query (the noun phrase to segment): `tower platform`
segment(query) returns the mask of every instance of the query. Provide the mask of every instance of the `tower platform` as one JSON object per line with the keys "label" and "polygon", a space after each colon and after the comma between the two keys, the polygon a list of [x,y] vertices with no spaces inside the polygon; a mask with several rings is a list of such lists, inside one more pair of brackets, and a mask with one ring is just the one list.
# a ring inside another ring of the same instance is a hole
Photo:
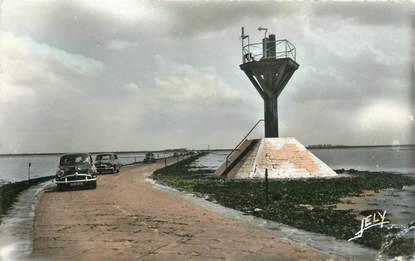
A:
{"label": "tower platform", "polygon": [[265,169],[268,169],[268,178],[272,179],[299,178],[308,178],[337,177],[338,175],[331,168],[313,154],[303,145],[294,138],[265,138],[256,140],[245,140],[237,149],[235,155],[228,158],[228,162],[223,163],[216,172],[216,175],[233,179],[253,179],[257,178],[261,179],[265,178]]}

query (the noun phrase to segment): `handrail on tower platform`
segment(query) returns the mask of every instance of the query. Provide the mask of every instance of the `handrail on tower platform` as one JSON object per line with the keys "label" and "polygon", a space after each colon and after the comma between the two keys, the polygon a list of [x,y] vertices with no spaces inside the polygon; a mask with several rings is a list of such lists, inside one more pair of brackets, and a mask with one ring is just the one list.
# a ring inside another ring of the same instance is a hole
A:
{"label": "handrail on tower platform", "polygon": [[284,39],[277,40],[275,34],[267,34],[269,29],[261,27],[258,28],[259,31],[266,31],[262,42],[250,43],[250,36],[245,33],[244,27],[242,27],[241,30],[242,59],[242,63],[246,63],[266,59],[275,59],[288,58],[296,60],[296,49],[294,45],[288,40]]}
{"label": "handrail on tower platform", "polygon": [[281,39],[283,40],[267,41],[268,45],[264,47],[263,42],[249,43],[242,45],[242,49],[243,63],[254,61],[257,61],[262,59],[273,58],[277,59],[282,58],[290,58],[296,61],[296,49],[294,45],[289,41],[285,39]]}

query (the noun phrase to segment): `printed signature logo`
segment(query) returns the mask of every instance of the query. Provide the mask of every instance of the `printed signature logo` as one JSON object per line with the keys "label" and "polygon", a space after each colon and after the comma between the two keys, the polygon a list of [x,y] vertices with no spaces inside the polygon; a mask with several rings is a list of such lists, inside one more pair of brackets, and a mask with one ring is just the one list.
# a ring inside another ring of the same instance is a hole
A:
{"label": "printed signature logo", "polygon": [[376,226],[380,226],[382,228],[384,224],[388,224],[390,222],[386,220],[385,221],[386,211],[383,211],[383,213],[381,213],[377,211],[377,212],[365,217],[361,220],[361,226],[360,231],[356,232],[354,237],[351,238],[347,241],[351,241],[355,239],[360,238],[363,236],[364,231]]}

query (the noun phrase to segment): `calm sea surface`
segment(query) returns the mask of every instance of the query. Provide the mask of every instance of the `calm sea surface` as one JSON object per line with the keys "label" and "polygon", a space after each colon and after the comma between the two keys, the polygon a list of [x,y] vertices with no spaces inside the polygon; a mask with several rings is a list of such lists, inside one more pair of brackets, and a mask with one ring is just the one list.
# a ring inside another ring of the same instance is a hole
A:
{"label": "calm sea surface", "polygon": [[382,171],[415,174],[415,146],[410,147],[394,148],[361,148],[339,149],[313,149],[312,152],[314,154],[334,169],[343,168],[348,169],[353,168],[359,170]]}
{"label": "calm sea surface", "polygon": [[[338,169],[342,168],[347,169],[351,169],[375,171],[380,171],[393,172],[405,174],[415,174],[415,146],[411,147],[400,148],[358,148],[336,149],[314,149],[310,151],[333,169]],[[214,151],[209,154],[201,158],[196,163],[195,161],[194,166],[203,166],[210,169],[215,169],[224,162],[229,151]]]}

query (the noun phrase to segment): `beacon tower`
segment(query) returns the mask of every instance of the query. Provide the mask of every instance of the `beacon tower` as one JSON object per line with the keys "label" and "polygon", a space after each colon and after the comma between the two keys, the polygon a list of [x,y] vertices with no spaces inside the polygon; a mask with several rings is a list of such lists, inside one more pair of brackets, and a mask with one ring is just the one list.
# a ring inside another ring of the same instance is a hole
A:
{"label": "beacon tower", "polygon": [[[244,72],[256,89],[264,101],[265,138],[279,137],[278,126],[278,98],[281,93],[294,73],[300,65],[295,61],[296,57],[296,49],[294,45],[287,40],[283,39],[277,40],[274,34],[267,35],[267,29],[261,27],[257,29],[265,32],[264,37],[260,43],[250,43],[248,34],[246,36],[242,26],[241,38],[242,42],[242,63],[239,68]],[[261,50],[262,46],[262,52],[257,50]]]}
{"label": "beacon tower", "polygon": [[[296,60],[296,47],[286,39],[277,39],[276,35],[268,33],[268,29],[260,27],[259,31],[264,32],[264,36],[261,42],[250,42],[250,37],[246,35],[242,26],[241,38],[242,42],[242,63],[240,67],[262,98],[264,102],[264,119],[259,121],[244,138],[227,156],[225,161],[216,171],[216,175],[232,179],[245,179],[264,178],[266,172],[269,178],[298,178],[333,177],[338,176],[332,169],[314,155],[303,145],[294,138],[290,137],[280,137],[278,129],[278,100],[279,96],[299,66]],[[265,137],[261,139],[247,139],[250,133],[262,120],[265,125]]]}

